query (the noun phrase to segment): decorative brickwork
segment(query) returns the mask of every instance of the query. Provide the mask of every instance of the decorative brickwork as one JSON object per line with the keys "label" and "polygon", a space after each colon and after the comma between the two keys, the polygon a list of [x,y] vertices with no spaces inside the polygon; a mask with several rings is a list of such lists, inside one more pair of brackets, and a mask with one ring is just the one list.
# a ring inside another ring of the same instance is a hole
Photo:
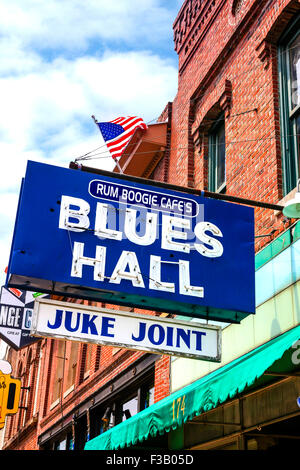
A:
{"label": "decorative brickwork", "polygon": [[[257,1],[246,0],[231,2],[185,2],[182,7],[174,23],[174,36],[175,48],[179,56],[180,75],[178,93],[173,102],[171,148],[169,169],[170,181],[193,186],[199,189],[207,189],[207,170],[208,148],[207,133],[219,115],[223,110],[225,116],[227,193],[233,195],[256,200],[277,203],[283,197],[279,109],[277,41],[289,22],[299,10],[300,5],[297,1],[265,0]],[[272,211],[256,209],[256,235],[270,232],[269,228],[275,228],[274,237],[286,227]],[[257,251],[271,240],[267,238],[258,238],[256,244]],[[191,136],[195,151],[191,152]],[[214,18],[214,22],[210,24],[210,19]],[[198,31],[198,24],[203,28]]]}

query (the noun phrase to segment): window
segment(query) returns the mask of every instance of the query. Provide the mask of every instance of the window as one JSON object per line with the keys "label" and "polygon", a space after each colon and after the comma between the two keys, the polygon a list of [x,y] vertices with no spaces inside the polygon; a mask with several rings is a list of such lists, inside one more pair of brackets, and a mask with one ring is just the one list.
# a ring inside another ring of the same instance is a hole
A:
{"label": "window", "polygon": [[245,1],[243,0],[234,0],[232,6],[232,13],[235,17],[236,16],[242,11]]}
{"label": "window", "polygon": [[89,377],[90,373],[91,361],[91,357],[92,349],[93,345],[91,344],[83,343],[81,346],[81,351],[80,356],[81,354],[80,373],[79,382],[80,384]]}
{"label": "window", "polygon": [[138,413],[138,396],[136,395],[131,399],[122,404],[121,409],[122,417],[122,421],[124,421],[132,416],[133,416]]}
{"label": "window", "polygon": [[147,379],[138,385],[120,390],[115,396],[95,407],[90,410],[90,437],[91,439],[104,432],[110,429],[116,425],[132,417],[144,409],[150,407],[154,402],[154,376],[151,380]]}
{"label": "window", "polygon": [[300,22],[300,16],[291,24],[280,41],[279,52],[279,72],[280,94],[281,128],[282,157],[283,173],[284,193],[286,194],[296,187],[298,178],[300,177],[300,36],[299,32]]}
{"label": "window", "polygon": [[84,378],[87,378],[90,374],[91,362],[91,358],[93,345],[91,344],[87,344],[86,347],[86,354],[84,368]]}
{"label": "window", "polygon": [[54,450],[66,450],[67,448],[67,440],[65,437],[63,440],[55,442],[54,446]]}
{"label": "window", "polygon": [[22,426],[24,426],[25,425],[27,421],[29,421],[31,415],[32,403],[33,392],[32,387],[33,384],[31,384],[34,366],[34,364],[32,364],[32,351],[30,348],[26,363],[25,376],[25,387],[29,389],[27,389],[28,393],[26,393],[25,397],[25,413],[24,413]]}
{"label": "window", "polygon": [[56,368],[51,367],[52,371],[53,388],[51,400],[50,409],[54,407],[75,388],[76,368],[78,359],[79,343],[66,340],[55,340],[54,353]]}
{"label": "window", "polygon": [[66,363],[65,366],[67,367],[66,376],[64,387],[64,392],[68,392],[75,384],[76,373],[76,369],[78,357],[79,343],[75,342],[70,342],[71,344],[69,345],[68,352],[66,359]]}
{"label": "window", "polygon": [[149,387],[144,387],[142,395],[142,405],[143,409],[147,408],[153,404],[154,404],[154,386],[147,386]]}
{"label": "window", "polygon": [[69,432],[68,433],[59,438],[56,441],[48,443],[47,447],[50,449],[57,450],[73,450],[73,443],[72,434],[73,433]]}
{"label": "window", "polygon": [[217,192],[226,193],[226,158],[225,135],[225,127],[224,116],[220,117],[212,128],[209,134],[209,191]]}
{"label": "window", "polygon": [[51,405],[57,404],[58,400],[60,400],[62,392],[63,381],[65,361],[65,350],[66,346],[65,341],[61,340],[56,340],[56,358],[57,362],[56,369],[54,372],[54,384],[52,394],[52,398]]}

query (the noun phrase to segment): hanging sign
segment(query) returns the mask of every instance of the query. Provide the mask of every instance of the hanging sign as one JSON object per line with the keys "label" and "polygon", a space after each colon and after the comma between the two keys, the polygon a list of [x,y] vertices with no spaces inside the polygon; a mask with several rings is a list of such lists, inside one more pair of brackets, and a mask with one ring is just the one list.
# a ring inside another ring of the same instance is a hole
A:
{"label": "hanging sign", "polygon": [[28,162],[26,174],[22,187],[7,277],[7,286],[48,293],[158,311],[172,312],[180,315],[238,323],[248,315],[255,312],[254,275],[254,212],[253,208],[187,193],[156,186],[154,181],[148,184],[113,173],[97,174],[32,162]]}
{"label": "hanging sign", "polygon": [[19,403],[21,387],[21,380],[11,377],[11,373],[12,369],[10,363],[4,360],[0,360],[0,429],[4,428],[5,424],[6,416],[9,415],[16,414],[19,408]]}
{"label": "hanging sign", "polygon": [[39,293],[35,293],[14,288],[8,289],[2,286],[0,301],[0,337],[15,350],[18,350],[32,343],[37,341],[37,339],[30,336],[31,325],[34,303],[35,299],[39,296],[45,297]]}
{"label": "hanging sign", "polygon": [[174,319],[155,317],[151,315],[142,315],[124,311],[101,308],[43,299],[36,299],[31,334],[36,336],[61,338],[71,340],[125,348],[161,354],[180,356],[205,360],[212,362],[221,362],[221,330],[220,326],[204,325],[197,322],[185,322]]}

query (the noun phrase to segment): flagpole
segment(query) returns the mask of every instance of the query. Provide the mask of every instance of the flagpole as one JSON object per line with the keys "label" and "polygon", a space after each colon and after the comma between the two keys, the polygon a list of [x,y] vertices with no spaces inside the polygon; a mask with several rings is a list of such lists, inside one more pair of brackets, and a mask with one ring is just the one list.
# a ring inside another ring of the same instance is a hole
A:
{"label": "flagpole", "polygon": [[[124,174],[122,169],[117,159],[113,159],[115,162],[120,172],[120,174]],[[92,116],[91,116],[97,126],[97,127],[101,134],[101,131],[98,125],[98,121],[93,114]]]}

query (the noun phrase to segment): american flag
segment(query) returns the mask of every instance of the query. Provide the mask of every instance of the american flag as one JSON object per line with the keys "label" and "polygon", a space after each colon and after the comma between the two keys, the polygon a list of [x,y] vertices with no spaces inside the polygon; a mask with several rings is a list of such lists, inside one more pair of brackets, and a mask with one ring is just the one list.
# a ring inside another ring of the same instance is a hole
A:
{"label": "american flag", "polygon": [[97,122],[97,126],[98,125],[104,140],[111,154],[112,158],[117,158],[121,156],[128,142],[134,133],[137,128],[146,130],[147,126],[141,118],[135,116],[133,117],[119,117],[111,121],[107,122]]}

